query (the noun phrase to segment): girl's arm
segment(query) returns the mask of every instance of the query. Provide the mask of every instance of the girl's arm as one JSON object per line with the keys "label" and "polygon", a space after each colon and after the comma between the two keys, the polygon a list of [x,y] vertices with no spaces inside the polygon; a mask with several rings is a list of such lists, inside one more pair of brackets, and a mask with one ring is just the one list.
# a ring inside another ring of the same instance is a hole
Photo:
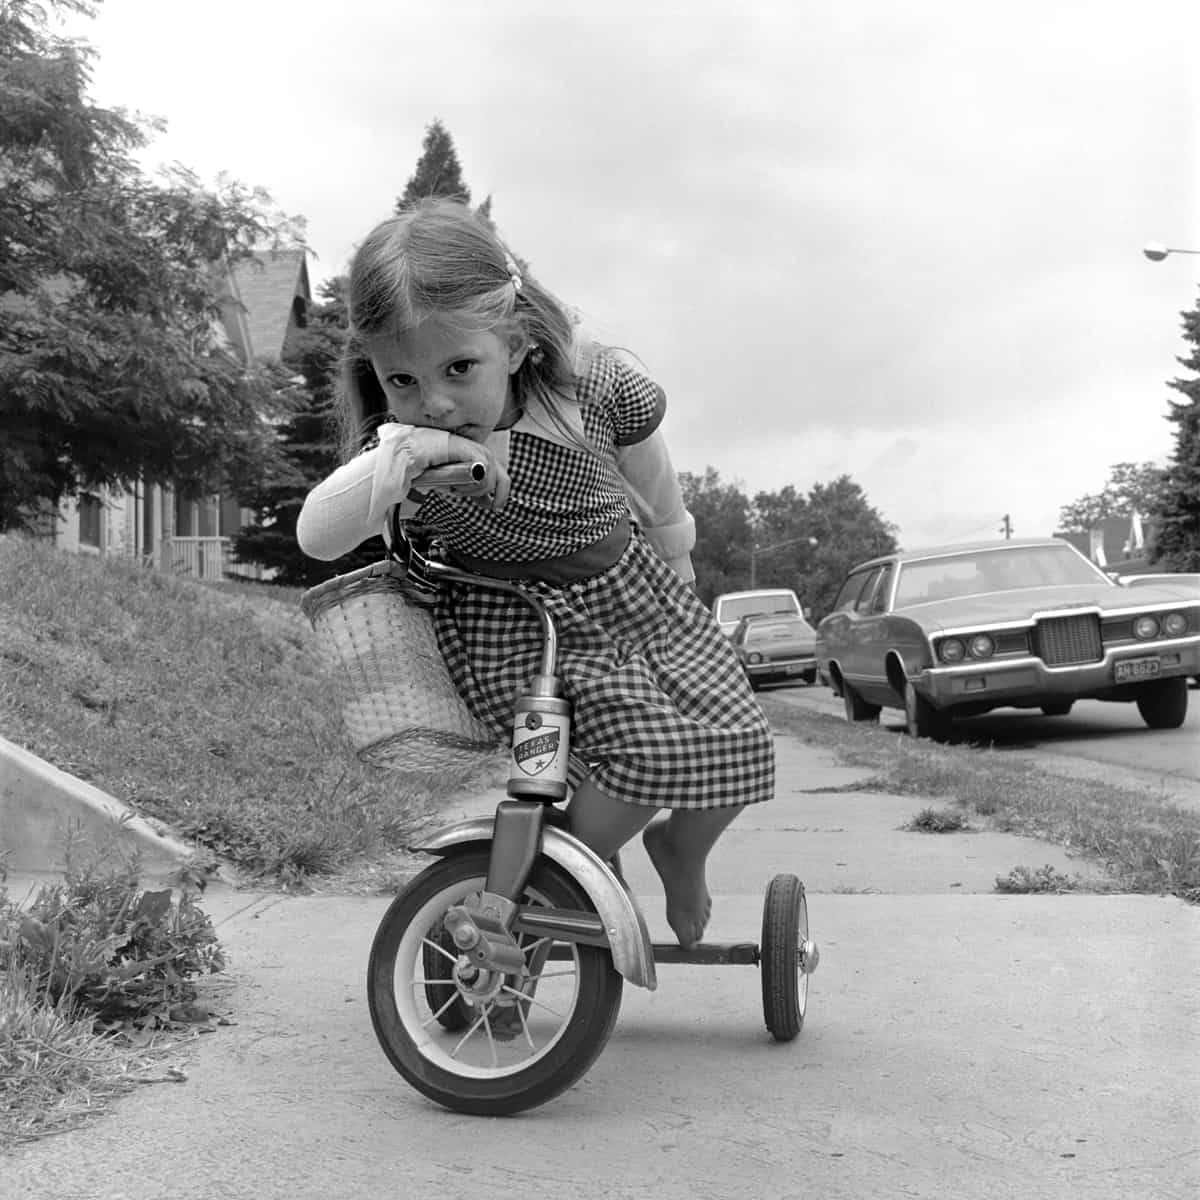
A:
{"label": "girl's arm", "polygon": [[303,505],[297,523],[297,541],[305,554],[327,562],[342,556],[382,530],[387,510],[393,505],[405,501],[416,477],[429,467],[452,462],[483,460],[489,462],[488,480],[481,487],[460,490],[495,490],[494,507],[502,506],[507,486],[484,447],[445,431],[386,422],[378,428],[379,445],[338,468],[310,492]]}
{"label": "girl's arm", "polygon": [[695,542],[695,526],[693,518],[684,505],[679,483],[660,429],[656,430],[647,437],[633,444],[616,447],[616,463],[625,483],[632,512],[657,554],[667,562],[685,582],[693,582],[695,577],[690,555]]}

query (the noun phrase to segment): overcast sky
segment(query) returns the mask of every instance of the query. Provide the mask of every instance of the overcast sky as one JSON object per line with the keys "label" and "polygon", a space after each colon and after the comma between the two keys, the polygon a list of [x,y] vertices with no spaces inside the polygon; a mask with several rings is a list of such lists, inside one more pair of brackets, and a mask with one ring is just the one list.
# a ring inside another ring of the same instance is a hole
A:
{"label": "overcast sky", "polygon": [[668,392],[667,432],[677,468],[700,473],[709,465],[749,494],[852,476],[907,546],[995,535],[1006,512],[1017,535],[1052,533],[1061,506],[1103,487],[1112,463],[1168,459],[1174,427],[1164,419],[1184,344],[1179,313],[1196,305],[1200,257],[1174,256],[1153,265],[1140,252],[1147,240],[1200,250],[1200,7],[1195,0],[963,0],[593,1],[557,0],[208,0],[201,5],[149,0],[107,0],[81,31],[99,51],[93,98],[166,119],[146,162],[181,161],[209,180],[221,171],[270,191],[281,209],[307,217],[314,283],[344,270],[355,243],[389,211],[414,169],[427,124],[439,117],[450,131],[476,202],[490,193],[499,229],[542,279],[611,340],[633,349]]}

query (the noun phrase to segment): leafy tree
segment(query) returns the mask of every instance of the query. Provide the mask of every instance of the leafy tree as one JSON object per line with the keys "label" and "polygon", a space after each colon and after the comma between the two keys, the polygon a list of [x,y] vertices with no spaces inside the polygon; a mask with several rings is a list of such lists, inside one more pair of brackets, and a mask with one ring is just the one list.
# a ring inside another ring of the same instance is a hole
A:
{"label": "leafy tree", "polygon": [[136,482],[176,484],[186,495],[214,491],[272,452],[273,441],[259,414],[271,411],[274,395],[269,378],[237,360],[218,335],[226,270],[261,244],[298,240],[299,223],[269,211],[269,196],[225,179],[207,191],[183,168],[152,185],[133,163],[131,153],[145,144],[153,124],[93,105],[86,96],[94,51],[84,42],[51,34],[46,10],[93,16],[92,6],[79,0],[5,0],[0,11],[0,327],[0,530],[32,524],[40,510],[82,490]]}
{"label": "leafy tree", "polygon": [[871,557],[893,552],[896,548],[896,527],[871,506],[862,487],[846,474],[829,483],[813,485],[806,498],[806,519],[800,531],[816,540],[816,545],[806,559],[794,585],[804,607],[815,621],[828,613],[843,579],[851,567]]}
{"label": "leafy tree", "polygon": [[[462,171],[452,137],[438,118],[426,128],[421,155],[415,169],[395,207],[398,214],[423,199],[434,196],[460,199],[465,203],[470,204],[471,193],[462,176]],[[480,208],[487,210],[485,215],[490,216],[490,196]]]}
{"label": "leafy tree", "polygon": [[718,593],[758,587],[788,587],[796,591],[808,613],[817,618],[826,613],[848,569],[862,560],[896,549],[895,530],[868,502],[860,486],[847,475],[814,487],[803,497],[790,484],[777,492],[758,492],[752,503],[736,485],[723,484],[716,470],[708,466],[702,476],[681,472],[680,481],[684,499],[697,524],[697,542],[693,556],[699,596],[709,605]]}
{"label": "leafy tree", "polygon": [[1137,463],[1124,462],[1111,465],[1107,482],[1100,493],[1083,496],[1060,510],[1059,529],[1065,532],[1086,533],[1102,519],[1111,516],[1130,516],[1135,511],[1144,517],[1158,513],[1162,502],[1162,491],[1167,472],[1152,462]]}
{"label": "leafy tree", "polygon": [[[1185,397],[1183,402],[1171,401],[1167,418],[1177,426],[1175,447],[1162,489],[1160,507],[1157,514],[1161,524],[1152,546],[1151,560],[1168,570],[1200,572],[1200,378],[1170,380],[1169,385]],[[1183,314],[1184,337],[1193,347],[1188,356],[1178,361],[1190,371],[1200,373],[1200,304],[1194,309]]]}
{"label": "leafy tree", "polygon": [[684,472],[679,475],[683,500],[696,521],[697,539],[692,558],[696,573],[696,589],[703,602],[710,605],[717,594],[742,588],[748,572],[751,518],[749,501],[736,485],[722,483],[717,471],[709,465],[702,476]]}

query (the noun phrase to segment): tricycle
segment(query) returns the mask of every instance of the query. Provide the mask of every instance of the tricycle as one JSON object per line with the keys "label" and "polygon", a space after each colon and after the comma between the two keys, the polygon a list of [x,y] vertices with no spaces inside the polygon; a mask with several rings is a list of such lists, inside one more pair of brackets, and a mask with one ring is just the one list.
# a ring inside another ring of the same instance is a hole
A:
{"label": "tricycle", "polygon": [[[374,1030],[389,1061],[414,1088],[444,1107],[475,1115],[508,1115],[545,1103],[581,1078],[604,1048],[617,1019],[624,982],[654,990],[658,966],[669,964],[758,966],[765,1026],[774,1040],[789,1043],[801,1032],[807,1008],[808,977],[818,968],[819,950],[809,935],[805,887],[794,874],[776,874],[766,886],[759,942],[701,943],[691,948],[652,941],[639,905],[623,877],[619,857],[607,862],[569,832],[566,810],[571,714],[556,673],[558,637],[552,618],[536,595],[514,582],[473,574],[416,549],[393,511],[388,530],[389,560],[365,571],[403,581],[407,598],[430,599],[444,586],[500,588],[521,598],[535,614],[543,636],[540,668],[514,706],[506,797],[498,802],[493,816],[467,820],[436,832],[415,849],[436,859],[405,886],[385,912],[373,939],[367,969],[368,1002]],[[302,603],[311,619],[351,577],[341,576],[307,592]],[[446,486],[471,467],[434,468],[419,479],[420,487]]]}

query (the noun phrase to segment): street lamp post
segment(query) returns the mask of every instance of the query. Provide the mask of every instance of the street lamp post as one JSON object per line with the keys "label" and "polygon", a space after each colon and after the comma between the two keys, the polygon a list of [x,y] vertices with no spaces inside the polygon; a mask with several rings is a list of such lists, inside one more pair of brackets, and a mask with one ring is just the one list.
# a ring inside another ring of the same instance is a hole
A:
{"label": "street lamp post", "polygon": [[1171,254],[1179,254],[1200,255],[1200,250],[1168,247],[1159,242],[1148,242],[1143,249],[1143,254],[1152,261],[1161,261]]}
{"label": "street lamp post", "polygon": [[764,546],[750,545],[750,589],[752,590],[756,587],[757,579],[757,560],[759,556],[778,549],[801,543],[805,543],[814,548],[819,544],[817,538],[810,536],[806,537],[797,537]]}

